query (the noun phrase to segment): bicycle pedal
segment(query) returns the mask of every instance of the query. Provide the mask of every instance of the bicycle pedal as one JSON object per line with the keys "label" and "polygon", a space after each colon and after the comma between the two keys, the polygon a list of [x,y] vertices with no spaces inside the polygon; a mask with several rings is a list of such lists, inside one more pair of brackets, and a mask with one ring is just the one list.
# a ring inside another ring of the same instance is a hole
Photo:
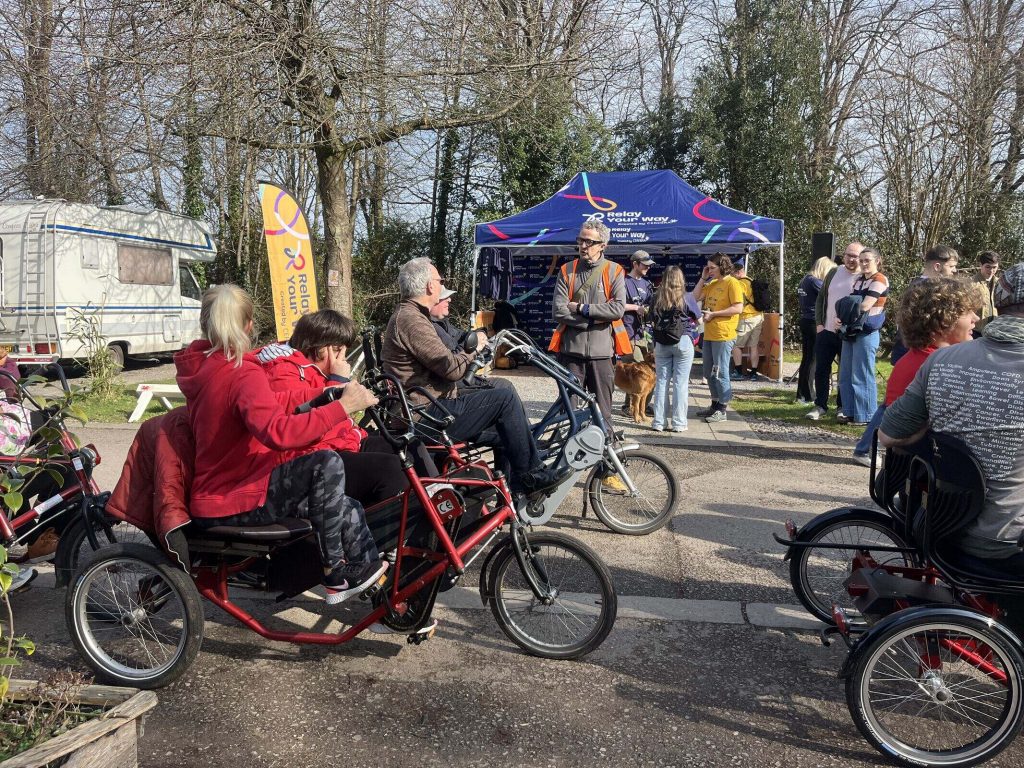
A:
{"label": "bicycle pedal", "polygon": [[362,600],[367,600],[371,598],[381,591],[387,581],[387,574],[386,572],[380,576],[376,582],[360,593],[359,598]]}

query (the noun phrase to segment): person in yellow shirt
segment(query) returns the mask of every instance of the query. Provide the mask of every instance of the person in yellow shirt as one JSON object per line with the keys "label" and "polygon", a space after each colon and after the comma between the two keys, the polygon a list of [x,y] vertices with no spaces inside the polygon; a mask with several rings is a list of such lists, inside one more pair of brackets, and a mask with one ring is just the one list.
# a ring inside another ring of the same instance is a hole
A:
{"label": "person in yellow shirt", "polygon": [[729,257],[721,252],[708,257],[700,279],[693,292],[694,298],[701,304],[704,324],[702,351],[703,372],[708,384],[712,400],[710,408],[699,410],[696,414],[710,423],[726,421],[726,404],[733,398],[729,374],[732,349],[736,339],[740,313],[743,307],[743,293],[741,285],[732,275],[733,265]]}

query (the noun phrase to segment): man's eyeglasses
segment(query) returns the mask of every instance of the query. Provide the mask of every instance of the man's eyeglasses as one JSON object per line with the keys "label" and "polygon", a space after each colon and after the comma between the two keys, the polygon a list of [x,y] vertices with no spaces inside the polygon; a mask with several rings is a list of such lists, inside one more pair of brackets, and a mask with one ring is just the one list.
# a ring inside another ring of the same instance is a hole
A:
{"label": "man's eyeglasses", "polygon": [[578,237],[576,240],[576,244],[581,247],[588,249],[594,246],[603,244],[603,241],[586,239]]}

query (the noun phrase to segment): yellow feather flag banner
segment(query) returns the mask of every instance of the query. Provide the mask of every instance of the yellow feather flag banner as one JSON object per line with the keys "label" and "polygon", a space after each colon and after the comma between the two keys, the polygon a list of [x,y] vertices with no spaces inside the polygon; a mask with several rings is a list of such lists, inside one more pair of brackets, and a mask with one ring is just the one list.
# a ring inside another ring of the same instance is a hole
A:
{"label": "yellow feather flag banner", "polygon": [[287,190],[268,182],[259,182],[259,188],[264,227],[264,235],[267,247],[276,325],[277,339],[283,341],[290,338],[295,324],[302,315],[318,310],[314,268],[307,220],[298,203]]}

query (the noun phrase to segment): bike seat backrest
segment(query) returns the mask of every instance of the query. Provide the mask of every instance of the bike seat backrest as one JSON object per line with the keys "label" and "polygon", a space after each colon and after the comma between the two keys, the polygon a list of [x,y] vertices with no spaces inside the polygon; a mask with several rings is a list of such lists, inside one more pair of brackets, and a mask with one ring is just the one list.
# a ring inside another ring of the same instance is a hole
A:
{"label": "bike seat backrest", "polygon": [[926,490],[920,495],[920,506],[923,513],[915,525],[925,557],[932,560],[938,548],[944,541],[963,529],[977,518],[985,504],[986,484],[982,468],[963,441],[949,435],[934,433],[927,438],[931,444],[932,454],[930,458],[914,457],[915,468],[911,470],[911,488],[913,492],[915,479],[920,471],[926,481]]}
{"label": "bike seat backrest", "polygon": [[911,462],[917,456],[927,460],[931,454],[931,442],[925,439],[909,446],[889,447],[885,453],[884,463],[876,478],[873,499],[900,523],[905,523]]}

